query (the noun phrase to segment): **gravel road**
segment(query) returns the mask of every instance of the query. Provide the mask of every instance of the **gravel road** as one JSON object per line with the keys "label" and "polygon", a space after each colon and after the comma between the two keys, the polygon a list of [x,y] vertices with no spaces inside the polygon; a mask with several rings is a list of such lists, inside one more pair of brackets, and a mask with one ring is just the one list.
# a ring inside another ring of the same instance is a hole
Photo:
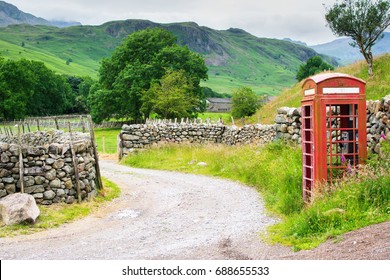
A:
{"label": "gravel road", "polygon": [[390,221],[348,233],[326,242],[313,250],[294,253],[287,247],[273,246],[262,242],[260,234],[268,226],[277,221],[265,213],[261,198],[254,189],[231,181],[180,173],[129,168],[108,160],[101,160],[102,175],[116,183],[123,189],[121,196],[88,217],[60,227],[31,235],[0,239],[0,260],[11,259],[65,260],[84,259],[92,260],[101,259],[127,260],[136,259],[233,259],[237,260],[254,259],[357,259],[390,260]]}
{"label": "gravel road", "polygon": [[284,247],[267,245],[261,241],[260,233],[269,225],[276,221],[266,214],[261,200],[257,192],[253,189],[235,182],[202,176],[162,171],[144,170],[125,167],[108,160],[101,160],[102,175],[118,184],[122,189],[122,196],[101,209],[96,213],[86,218],[57,228],[27,236],[0,239],[0,259],[161,259],[268,259],[287,254],[290,250]]}

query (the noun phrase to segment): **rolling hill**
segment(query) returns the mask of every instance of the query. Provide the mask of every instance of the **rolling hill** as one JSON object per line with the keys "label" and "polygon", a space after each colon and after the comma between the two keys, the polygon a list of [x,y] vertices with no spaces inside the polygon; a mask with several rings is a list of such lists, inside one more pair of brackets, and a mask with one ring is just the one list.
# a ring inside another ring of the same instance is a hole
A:
{"label": "rolling hill", "polygon": [[[335,72],[340,72],[355,76],[364,80],[367,82],[366,87],[366,96],[367,100],[379,100],[390,93],[390,54],[385,54],[374,58],[374,64],[373,68],[374,76],[371,80],[368,75],[367,65],[365,61],[359,61],[353,64],[335,69]],[[283,92],[273,100],[260,109],[253,118],[253,122],[259,117],[262,123],[273,123],[277,108],[282,107],[300,107],[302,96],[302,82],[299,82],[289,89],[288,89]]]}
{"label": "rolling hill", "polygon": [[15,6],[4,1],[0,1],[0,27],[4,27],[15,24],[43,25],[62,27],[72,26],[77,25],[81,25],[81,23],[77,22],[51,21],[48,21],[42,18],[36,17],[33,15],[24,12],[20,10]]}
{"label": "rolling hill", "polygon": [[66,74],[97,77],[100,62],[103,57],[108,57],[124,38],[133,32],[147,28],[161,27],[170,31],[178,38],[179,44],[188,46],[192,50],[204,55],[207,64],[209,68],[209,80],[203,84],[220,93],[230,93],[232,89],[242,86],[249,86],[258,94],[276,95],[282,90],[294,84],[296,72],[299,66],[312,56],[317,55],[315,51],[305,46],[282,40],[258,38],[240,29],[216,30],[200,26],[193,22],[181,23],[160,24],[145,20],[128,20],[122,21],[109,22],[99,26],[75,26],[60,28],[44,25],[11,25],[0,29],[0,52],[3,57],[13,59],[25,58],[43,61],[49,67],[57,72]]}
{"label": "rolling hill", "polygon": [[[326,55],[339,58],[340,64],[345,65],[364,59],[358,48],[354,48],[349,45],[352,39],[346,38],[341,38],[343,39],[338,39],[328,43],[319,45],[311,46],[314,50],[322,54],[326,54]],[[378,41],[374,46],[372,50],[374,55],[382,55],[380,54],[390,53],[390,32],[384,32],[384,38]]]}

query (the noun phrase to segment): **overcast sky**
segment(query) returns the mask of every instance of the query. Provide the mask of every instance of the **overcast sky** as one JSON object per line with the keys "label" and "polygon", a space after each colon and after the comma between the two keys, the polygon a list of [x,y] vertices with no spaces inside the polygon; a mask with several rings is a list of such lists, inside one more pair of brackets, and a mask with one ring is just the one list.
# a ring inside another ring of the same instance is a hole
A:
{"label": "overcast sky", "polygon": [[224,30],[232,27],[244,29],[250,33],[259,37],[278,38],[289,38],[306,42],[310,45],[327,42],[336,39],[326,25],[324,17],[325,11],[323,4],[328,6],[336,2],[336,0],[273,0],[269,1],[253,0],[195,0],[191,1],[183,0],[55,0],[5,0],[23,11],[50,20],[54,19],[72,21],[78,21],[85,25],[98,25],[108,21],[128,19],[147,19],[155,22],[162,23],[193,21],[200,25],[220,30]]}

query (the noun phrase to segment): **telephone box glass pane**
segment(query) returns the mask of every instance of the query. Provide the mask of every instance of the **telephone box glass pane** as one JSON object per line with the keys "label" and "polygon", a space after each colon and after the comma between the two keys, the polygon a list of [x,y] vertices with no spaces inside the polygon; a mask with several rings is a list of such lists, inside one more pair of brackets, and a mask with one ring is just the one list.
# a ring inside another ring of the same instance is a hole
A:
{"label": "telephone box glass pane", "polygon": [[327,104],[326,106],[327,142],[327,152],[328,182],[341,177],[342,177],[345,172],[358,164],[357,160],[358,156],[358,123],[357,119],[358,105],[354,104]]}

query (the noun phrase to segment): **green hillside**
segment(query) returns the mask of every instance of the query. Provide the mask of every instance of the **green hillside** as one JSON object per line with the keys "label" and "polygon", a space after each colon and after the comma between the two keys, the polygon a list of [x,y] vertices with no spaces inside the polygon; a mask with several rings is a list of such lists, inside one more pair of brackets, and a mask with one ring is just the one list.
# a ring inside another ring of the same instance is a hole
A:
{"label": "green hillside", "polygon": [[48,67],[60,73],[75,75],[88,75],[96,78],[99,67],[99,63],[103,57],[108,57],[127,35],[139,30],[147,28],[160,27],[170,30],[178,39],[179,44],[186,45],[192,50],[204,55],[209,69],[209,80],[203,84],[218,92],[225,93],[230,93],[232,89],[241,86],[250,86],[259,94],[277,95],[280,91],[294,84],[294,79],[298,66],[317,53],[312,49],[285,41],[272,39],[258,38],[240,29],[232,29],[221,31],[199,26],[195,23],[183,23],[159,24],[144,20],[128,20],[123,21],[109,22],[99,26],[77,26],[62,28],[47,26],[13,25],[0,29],[0,52],[6,58],[16,59],[23,58],[38,60],[45,62]]}
{"label": "green hillside", "polygon": [[[361,61],[341,68],[335,69],[335,72],[340,72],[355,76],[364,80],[367,82],[366,87],[366,96],[367,100],[379,100],[390,93],[390,53],[374,58],[374,76],[371,80],[368,75],[367,66],[366,61]],[[260,109],[256,115],[256,120],[259,116],[262,123],[273,123],[277,108],[285,106],[288,107],[299,107],[301,102],[302,94],[301,90],[302,86],[302,82],[296,84],[291,88],[286,90],[280,94],[277,98]]]}

